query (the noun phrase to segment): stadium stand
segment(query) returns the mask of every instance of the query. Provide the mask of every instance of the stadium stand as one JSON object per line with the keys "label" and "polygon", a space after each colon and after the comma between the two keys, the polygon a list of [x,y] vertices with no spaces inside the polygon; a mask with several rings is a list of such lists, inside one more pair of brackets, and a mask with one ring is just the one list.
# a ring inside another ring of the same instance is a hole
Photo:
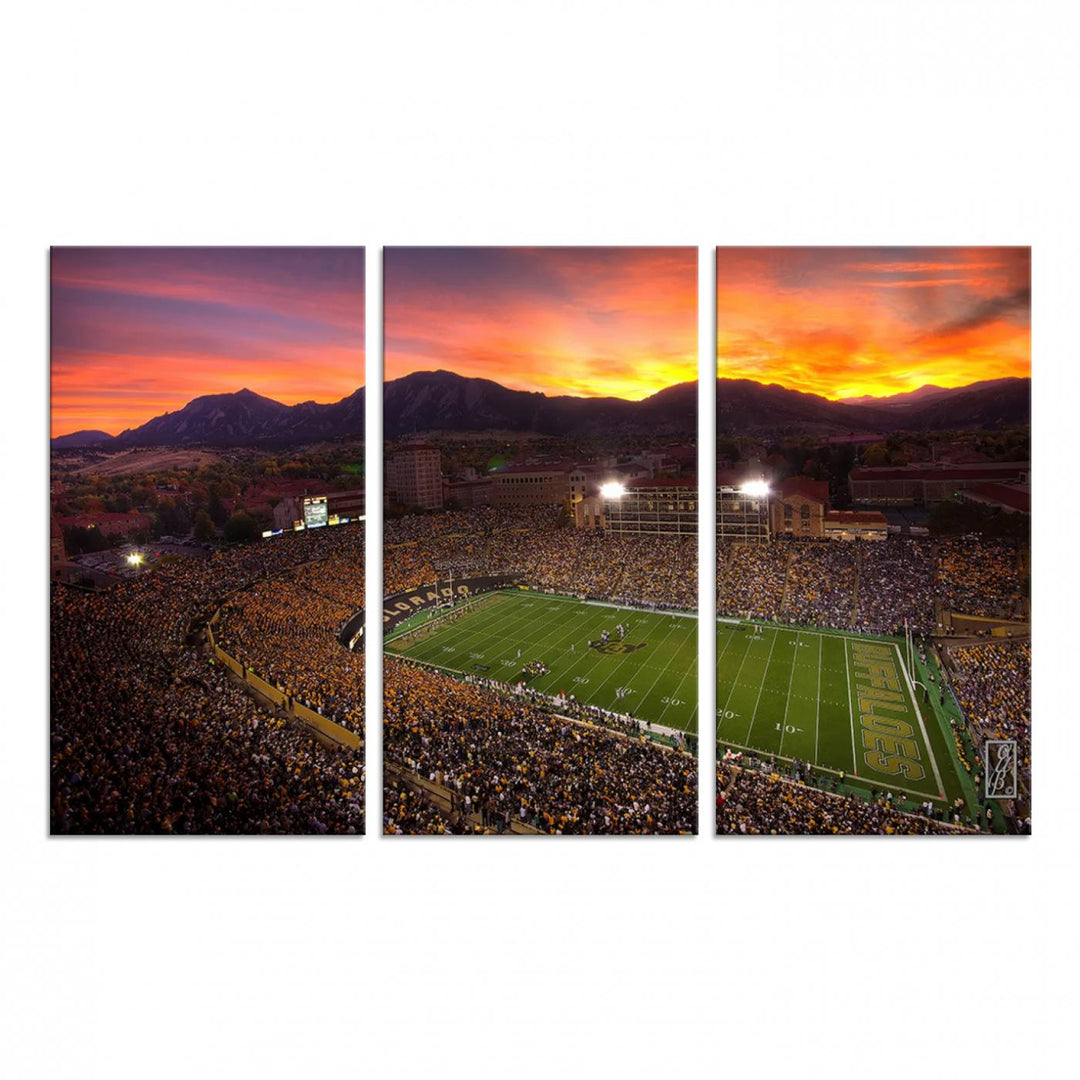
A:
{"label": "stadium stand", "polygon": [[[225,637],[270,679],[279,678],[363,736],[363,659],[336,645],[342,679],[349,678],[347,706],[342,682],[316,692],[311,669],[331,654],[322,644],[333,637],[333,622],[363,596],[363,530],[340,527],[226,549],[205,558],[178,558],[99,594],[54,584],[51,601],[52,641],[51,820],[54,833],[361,833],[364,828],[364,748],[330,745],[267,701],[260,701],[211,654],[200,633],[220,605],[226,604]],[[282,629],[287,617],[299,620],[294,635]]]}
{"label": "stadium stand", "polygon": [[[530,831],[591,834],[695,832],[697,821],[697,764],[692,755],[645,740],[636,724],[622,723],[568,702],[555,714],[534,695],[513,696],[481,680],[465,682],[388,657],[384,665],[384,760],[404,773],[451,792],[452,813],[435,812],[412,787],[387,783],[383,826],[390,833]],[[559,511],[547,508],[512,510],[488,508],[388,520],[385,526],[384,587],[388,596],[444,579],[450,567],[459,576],[514,573],[525,583],[562,594],[652,608],[697,608],[697,548],[693,537],[614,537],[560,523]]]}

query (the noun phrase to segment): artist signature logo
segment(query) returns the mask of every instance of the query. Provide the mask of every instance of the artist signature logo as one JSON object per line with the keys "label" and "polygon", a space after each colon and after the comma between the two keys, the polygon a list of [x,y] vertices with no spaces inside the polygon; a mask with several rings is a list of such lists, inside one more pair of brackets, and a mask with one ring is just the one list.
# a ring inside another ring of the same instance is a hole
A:
{"label": "artist signature logo", "polygon": [[985,747],[985,776],[986,798],[1009,799],[1017,797],[1017,753],[1016,740],[988,740]]}

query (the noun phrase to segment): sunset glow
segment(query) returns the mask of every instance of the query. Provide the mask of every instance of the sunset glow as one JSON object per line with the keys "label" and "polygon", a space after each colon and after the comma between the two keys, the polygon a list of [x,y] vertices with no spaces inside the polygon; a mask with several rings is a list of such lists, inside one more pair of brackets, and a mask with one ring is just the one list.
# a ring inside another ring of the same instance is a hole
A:
{"label": "sunset glow", "polygon": [[363,248],[53,248],[51,264],[51,435],[96,428],[115,435],[203,395],[249,389],[289,405],[306,400],[334,402],[354,392],[364,382],[364,257]]}
{"label": "sunset glow", "polygon": [[464,376],[488,378],[511,388],[555,395],[610,396],[638,400],[674,384],[697,378],[697,253],[693,248],[390,248],[384,255],[385,378],[394,379],[414,371],[445,369]]}
{"label": "sunset glow", "polygon": [[1030,376],[1030,248],[871,248],[720,248],[717,253],[717,375],[774,384],[835,399],[866,395],[879,396],[911,391],[929,383],[950,388],[988,379]]}

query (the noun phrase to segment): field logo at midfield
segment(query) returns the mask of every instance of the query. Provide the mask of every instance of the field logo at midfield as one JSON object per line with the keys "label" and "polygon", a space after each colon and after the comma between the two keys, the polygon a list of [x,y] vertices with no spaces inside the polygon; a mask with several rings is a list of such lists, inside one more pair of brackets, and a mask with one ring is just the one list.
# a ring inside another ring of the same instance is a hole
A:
{"label": "field logo at midfield", "polygon": [[863,760],[868,768],[882,775],[900,777],[915,781],[922,780],[926,774],[914,733],[914,718],[901,690],[900,672],[897,667],[897,654],[891,646],[867,642],[852,642],[853,671],[859,714]]}
{"label": "field logo at midfield", "polygon": [[986,797],[996,799],[1012,799],[1017,797],[1017,749],[1015,740],[988,740],[985,745],[985,775]]}
{"label": "field logo at midfield", "polygon": [[600,653],[607,655],[626,654],[630,654],[645,648],[648,642],[642,642],[637,644],[633,644],[622,641],[610,641],[606,643],[599,641],[589,641],[589,647]]}

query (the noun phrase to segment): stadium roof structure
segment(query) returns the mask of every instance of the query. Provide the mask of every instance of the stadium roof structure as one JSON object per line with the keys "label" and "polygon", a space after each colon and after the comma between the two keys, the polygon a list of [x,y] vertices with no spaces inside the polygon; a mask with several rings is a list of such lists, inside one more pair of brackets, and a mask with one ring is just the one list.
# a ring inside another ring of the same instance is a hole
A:
{"label": "stadium roof structure", "polygon": [[972,464],[961,466],[938,465],[865,467],[851,469],[849,479],[870,481],[877,480],[961,480],[994,479],[996,473],[1003,477],[1012,477],[1030,470],[1030,462],[990,462],[983,464]]}
{"label": "stadium roof structure", "polygon": [[663,477],[633,479],[625,485],[630,490],[641,488],[666,488],[670,487],[685,488],[697,488],[697,477]]}
{"label": "stadium roof structure", "polygon": [[781,480],[774,490],[780,498],[799,496],[825,504],[828,502],[829,491],[827,481],[820,481],[802,476],[792,476]]}
{"label": "stadium roof structure", "polygon": [[90,528],[108,524],[136,524],[141,525],[150,523],[151,519],[140,511],[120,512],[103,512],[85,512],[70,516],[64,516],[56,519],[60,527],[73,527]]}
{"label": "stadium roof structure", "polygon": [[748,465],[738,468],[717,468],[717,487],[738,487],[748,481],[765,479],[768,471],[758,467],[756,468]]}
{"label": "stadium roof structure", "polygon": [[493,475],[505,475],[548,472],[553,473],[568,473],[574,469],[573,463],[565,460],[557,460],[557,461],[526,463],[519,462],[507,465],[495,470]]}
{"label": "stadium roof structure", "polygon": [[1016,512],[1030,514],[1030,487],[1026,485],[1014,485],[998,483],[987,483],[968,489],[964,494],[968,500],[982,502]]}
{"label": "stadium roof structure", "polygon": [[826,524],[842,524],[887,525],[887,519],[884,513],[877,511],[828,511],[823,518]]}

